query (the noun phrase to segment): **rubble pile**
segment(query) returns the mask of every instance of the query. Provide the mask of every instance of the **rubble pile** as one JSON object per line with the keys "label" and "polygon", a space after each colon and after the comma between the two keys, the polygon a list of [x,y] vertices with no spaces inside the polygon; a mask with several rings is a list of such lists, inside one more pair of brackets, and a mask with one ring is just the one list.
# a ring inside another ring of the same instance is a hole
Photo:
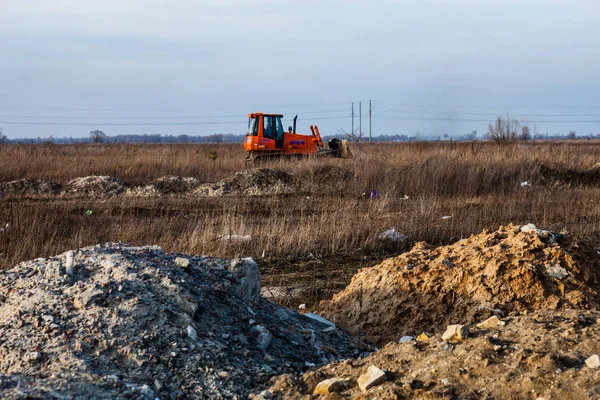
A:
{"label": "rubble pile", "polygon": [[542,185],[560,187],[585,186],[596,186],[600,185],[600,163],[597,164],[583,171],[577,171],[566,169],[555,168],[543,165],[539,167],[538,180]]}
{"label": "rubble pile", "polygon": [[251,258],[229,261],[216,258],[165,253],[157,246],[132,247],[119,243],[108,243],[64,253],[54,257],[24,262],[0,273],[0,398],[52,397],[169,399],[182,398],[246,398],[249,392],[264,387],[274,375],[308,370],[313,366],[358,354],[359,350],[351,339],[329,322],[305,316],[260,298],[260,277],[256,263]]}
{"label": "rubble pile", "polygon": [[88,176],[74,179],[68,182],[65,186],[63,192],[64,195],[75,195],[98,196],[102,197],[107,196],[111,196],[123,193],[126,189],[126,184],[121,180],[119,178],[107,176]]}
{"label": "rubble pile", "polygon": [[496,324],[486,324],[481,327],[473,326],[469,335],[461,339],[445,340],[439,333],[419,342],[413,338],[402,343],[392,342],[366,357],[337,362],[300,374],[285,374],[274,379],[270,388],[254,398],[265,398],[267,393],[275,399],[296,399],[315,394],[330,395],[332,399],[535,399],[600,399],[600,388],[597,383],[600,375],[600,343],[597,339],[600,334],[600,311],[540,311],[529,314],[499,319]]}
{"label": "rubble pile", "polygon": [[[359,271],[345,290],[320,305],[320,313],[355,335],[366,338],[370,342],[382,344],[407,335],[417,335],[423,332],[440,333],[450,324],[470,324],[494,315],[500,316],[542,309],[595,308],[599,303],[598,291],[600,287],[599,256],[594,259],[586,258],[586,250],[561,235],[541,230],[532,225],[521,227],[511,225],[492,232],[485,231],[447,246],[433,248],[423,243],[416,244],[411,251],[385,261],[377,266]],[[600,247],[589,251],[600,251]]]}
{"label": "rubble pile", "polygon": [[0,183],[0,194],[23,195],[54,195],[59,194],[61,190],[61,186],[57,183],[36,179],[37,180],[23,179],[8,182]]}
{"label": "rubble pile", "polygon": [[197,195],[219,196],[228,195],[248,195],[252,196],[259,195],[270,195],[289,194],[295,192],[297,188],[296,182],[293,176],[283,171],[264,168],[247,171],[237,172],[233,177],[225,179],[214,184],[208,184],[202,185],[193,192]]}
{"label": "rubble pile", "polygon": [[126,195],[131,196],[149,197],[158,196],[165,194],[185,194],[197,187],[199,183],[197,179],[193,177],[165,176],[155,180],[148,185],[128,188]]}

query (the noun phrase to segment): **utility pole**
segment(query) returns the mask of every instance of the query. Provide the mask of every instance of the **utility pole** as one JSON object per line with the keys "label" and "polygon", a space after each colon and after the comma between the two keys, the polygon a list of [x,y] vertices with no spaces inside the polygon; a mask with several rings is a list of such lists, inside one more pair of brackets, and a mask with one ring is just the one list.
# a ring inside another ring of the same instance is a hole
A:
{"label": "utility pole", "polygon": [[359,102],[359,142],[362,138],[362,102]]}
{"label": "utility pole", "polygon": [[372,140],[372,103],[370,99],[369,101],[369,141],[371,144]]}
{"label": "utility pole", "polygon": [[352,102],[351,112],[352,116],[352,124],[351,137],[353,141],[354,139],[354,103]]}

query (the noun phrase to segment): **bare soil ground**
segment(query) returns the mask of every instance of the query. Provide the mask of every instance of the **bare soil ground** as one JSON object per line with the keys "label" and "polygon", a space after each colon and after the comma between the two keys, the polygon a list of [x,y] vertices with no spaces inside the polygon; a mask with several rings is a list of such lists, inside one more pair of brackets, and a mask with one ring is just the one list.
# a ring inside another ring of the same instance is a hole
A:
{"label": "bare soil ground", "polygon": [[[600,315],[598,311],[566,311],[543,311],[505,318],[505,326],[483,329],[472,327],[472,335],[457,343],[449,343],[436,334],[425,342],[390,343],[367,357],[336,362],[300,375],[285,375],[273,380],[270,390],[274,398],[285,399],[317,398],[338,399],[346,398],[359,399],[529,399],[533,400],[570,399],[600,399],[600,368],[590,368],[585,362],[590,356],[600,354],[600,343],[597,339],[600,332]],[[367,391],[361,390],[357,385],[357,379],[371,366],[376,366],[385,372],[386,382]],[[337,378],[347,382],[339,394],[335,393],[325,396],[312,396],[313,392],[318,383],[329,378]]]}

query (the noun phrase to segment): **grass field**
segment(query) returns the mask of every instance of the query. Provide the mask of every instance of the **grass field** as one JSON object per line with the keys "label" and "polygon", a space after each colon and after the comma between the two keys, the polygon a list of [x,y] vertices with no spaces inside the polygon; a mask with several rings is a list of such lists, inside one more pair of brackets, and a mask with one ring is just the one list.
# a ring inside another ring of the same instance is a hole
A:
{"label": "grass field", "polygon": [[[353,147],[354,159],[314,159],[299,161],[278,161],[260,166],[287,171],[300,183],[295,194],[277,196],[199,197],[175,195],[146,198],[118,196],[103,198],[84,198],[4,195],[0,202],[0,227],[9,222],[9,232],[0,232],[0,266],[6,267],[26,259],[57,254],[66,250],[107,241],[122,241],[134,244],[158,244],[166,250],[226,257],[251,256],[258,260],[268,283],[282,285],[298,280],[326,282],[323,287],[332,288],[345,284],[355,269],[402,249],[389,246],[377,238],[381,232],[392,227],[407,235],[411,243],[425,241],[434,244],[448,243],[485,229],[496,229],[499,225],[533,223],[547,229],[568,231],[577,235],[595,235],[600,231],[600,145],[597,141],[571,141],[500,145],[488,142],[375,144]],[[244,162],[245,154],[239,145],[5,145],[0,147],[0,183],[24,178],[46,180],[64,184],[71,179],[91,175],[113,175],[130,184],[142,184],[165,175],[192,176],[203,182],[215,182],[244,169],[257,168]],[[226,234],[251,235],[251,241],[224,241],[217,238]],[[369,194],[373,189],[379,192],[378,198],[371,200]]]}

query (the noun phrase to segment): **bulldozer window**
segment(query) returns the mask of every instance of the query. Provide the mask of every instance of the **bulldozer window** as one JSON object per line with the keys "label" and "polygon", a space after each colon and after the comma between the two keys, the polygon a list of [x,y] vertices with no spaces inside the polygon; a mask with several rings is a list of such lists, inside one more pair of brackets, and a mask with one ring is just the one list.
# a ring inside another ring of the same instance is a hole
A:
{"label": "bulldozer window", "polygon": [[284,131],[282,123],[280,117],[276,117],[275,119],[276,123],[276,134],[277,140],[283,140]]}
{"label": "bulldozer window", "polygon": [[275,139],[273,128],[274,128],[273,119],[273,117],[264,116],[264,124],[263,137],[271,139]]}
{"label": "bulldozer window", "polygon": [[258,119],[256,118],[250,118],[249,121],[247,136],[258,136]]}

